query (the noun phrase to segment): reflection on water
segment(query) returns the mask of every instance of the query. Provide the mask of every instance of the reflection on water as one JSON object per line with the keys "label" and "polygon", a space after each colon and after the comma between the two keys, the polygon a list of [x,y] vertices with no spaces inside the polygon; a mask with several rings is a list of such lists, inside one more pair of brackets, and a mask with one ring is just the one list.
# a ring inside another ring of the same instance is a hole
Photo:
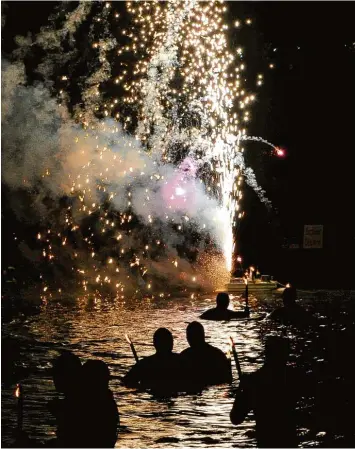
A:
{"label": "reflection on water", "polygon": [[[25,395],[25,409],[24,428],[32,437],[44,440],[53,437],[55,429],[53,420],[46,407],[47,402],[55,396],[50,374],[51,361],[58,353],[58,349],[65,348],[73,351],[84,360],[91,358],[103,359],[109,366],[112,375],[111,386],[120,411],[122,429],[116,446],[129,448],[148,447],[184,447],[188,446],[249,447],[257,445],[253,437],[254,422],[249,417],[241,426],[233,427],[228,417],[233,403],[233,391],[238,384],[237,378],[231,386],[212,387],[197,395],[180,395],[174,398],[162,400],[153,399],[149,393],[137,392],[121,386],[120,379],[135,362],[124,334],[129,335],[133,341],[139,356],[149,355],[153,353],[152,336],[157,328],[163,326],[171,329],[175,340],[174,350],[178,352],[186,348],[185,330],[188,323],[196,319],[208,307],[214,305],[214,298],[127,301],[119,303],[111,302],[98,302],[67,304],[49,304],[41,314],[21,322],[13,322],[3,326],[3,337],[10,336],[15,341],[18,349],[15,364],[23,383]],[[205,321],[206,340],[227,353],[229,336],[233,337],[239,354],[242,370],[246,372],[254,371],[263,364],[263,342],[266,335],[281,331],[266,321],[241,320],[228,323]],[[16,422],[16,406],[13,396],[13,387],[11,383],[2,386],[2,439],[5,444],[11,442],[11,434]],[[258,301],[251,296],[250,305],[253,311],[268,310],[275,305],[276,298]],[[315,437],[308,428],[301,428],[299,432],[304,445]],[[314,345],[315,338],[304,337],[302,341],[302,351]],[[234,298],[233,303],[236,308],[241,308],[240,299]],[[322,351],[317,348],[317,357],[322,360]],[[305,403],[301,406],[306,410],[309,404]],[[294,339],[294,346],[300,340]]]}

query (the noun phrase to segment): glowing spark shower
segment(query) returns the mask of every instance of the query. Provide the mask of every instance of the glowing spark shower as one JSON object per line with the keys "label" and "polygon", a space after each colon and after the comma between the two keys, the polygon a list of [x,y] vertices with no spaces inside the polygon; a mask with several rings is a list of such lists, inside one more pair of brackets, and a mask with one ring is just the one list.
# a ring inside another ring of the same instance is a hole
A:
{"label": "glowing spark shower", "polygon": [[[263,202],[269,204],[255,178],[253,170],[245,164],[243,143],[249,140],[260,141],[273,148],[275,154],[282,156],[283,150],[260,138],[247,135],[246,123],[251,119],[250,107],[256,98],[243,87],[246,68],[243,49],[238,47],[233,55],[228,48],[227,25],[222,21],[227,8],[222,1],[200,2],[193,0],[163,2],[147,1],[126,3],[130,24],[123,29],[119,38],[110,37],[110,24],[121,18],[110,2],[89,6],[85,1],[69,14],[61,29],[42,29],[32,45],[51,50],[40,66],[40,72],[49,83],[55,78],[60,88],[56,102],[45,85],[25,86],[25,69],[21,60],[2,69],[4,98],[8,105],[2,116],[7,152],[5,182],[13,188],[26,190],[32,194],[31,211],[38,214],[39,227],[36,237],[41,256],[55,281],[49,281],[46,274],[41,274],[43,298],[50,297],[64,288],[59,280],[66,267],[85,292],[94,292],[95,298],[110,289],[118,297],[142,292],[164,297],[166,280],[182,289],[217,286],[210,271],[218,274],[217,283],[231,270],[234,245],[234,227],[243,215],[240,205],[244,178],[255,190]],[[90,21],[89,44],[97,59],[81,85],[81,101],[73,107],[69,87],[73,76],[66,72],[70,58],[78,59],[75,37],[85,19]],[[105,96],[102,85],[110,83],[122,92],[117,98]],[[12,131],[17,125],[21,131],[21,156]],[[69,39],[71,53],[65,56],[60,42]],[[27,247],[23,251],[38,260],[38,252]],[[29,50],[28,43],[23,43],[18,55]],[[225,266],[221,266],[220,253],[224,254]],[[57,66],[63,68],[59,76],[55,71]]]}
{"label": "glowing spark shower", "polygon": [[[147,143],[148,148],[155,153],[161,152],[163,160],[170,162],[177,159],[176,148],[199,168],[199,176],[204,182],[207,192],[219,200],[218,226],[221,230],[219,243],[223,250],[229,272],[231,268],[234,245],[233,230],[237,219],[242,217],[239,204],[243,174],[247,175],[249,182],[264,200],[263,191],[258,187],[251,169],[243,172],[245,166],[240,143],[246,140],[260,140],[273,147],[269,142],[246,135],[246,129],[242,124],[250,119],[249,105],[255,100],[255,95],[249,95],[243,87],[241,76],[246,66],[238,61],[243,57],[243,50],[238,47],[236,56],[229,53],[226,32],[228,26],[222,22],[226,8],[221,1],[205,3],[190,1],[181,2],[171,1],[165,9],[151,2],[142,2],[138,8],[135,3],[128,2],[128,10],[136,17],[135,21],[141,25],[137,34],[131,31],[132,51],[137,52],[136,41],[146,49],[147,57],[142,59],[134,72],[138,78],[125,86],[129,94],[126,101],[132,104],[140,98],[142,104],[138,137]],[[178,191],[183,191],[182,187],[177,186]]]}

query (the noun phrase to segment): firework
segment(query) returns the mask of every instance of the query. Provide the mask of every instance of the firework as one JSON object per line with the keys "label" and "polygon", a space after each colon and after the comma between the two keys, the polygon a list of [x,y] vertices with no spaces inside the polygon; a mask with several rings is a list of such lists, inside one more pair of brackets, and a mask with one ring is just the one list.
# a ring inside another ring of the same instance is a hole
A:
{"label": "firework", "polygon": [[[157,155],[161,153],[161,159],[168,162],[176,160],[176,148],[202,167],[208,167],[208,173],[199,173],[206,186],[206,193],[216,196],[220,205],[218,226],[223,229],[218,242],[225,256],[227,271],[231,270],[234,242],[233,231],[237,218],[241,218],[240,204],[244,165],[242,140],[257,140],[246,135],[245,125],[250,119],[249,107],[256,97],[247,93],[242,84],[242,76],[245,66],[241,61],[243,50],[238,48],[235,56],[228,50],[227,25],[222,22],[226,8],[223,2],[218,1],[205,3],[188,0],[184,2],[170,1],[165,7],[157,3],[143,2],[138,6],[129,2],[128,9],[141,26],[136,36],[132,31],[132,51],[138,51],[135,41],[142,42],[145,53],[134,72],[137,77],[132,83],[127,82],[127,89],[130,93],[126,101],[131,104],[140,99],[142,106],[140,112],[139,138],[146,142],[148,148]],[[257,185],[250,169],[246,173],[252,184]]]}
{"label": "firework", "polygon": [[[229,52],[227,35],[228,27],[224,22],[226,7],[223,1],[201,2],[193,0],[162,2],[157,1],[127,2],[127,12],[131,19],[130,25],[122,29],[121,40],[108,37],[109,22],[118,20],[119,16],[110,2],[95,5],[89,35],[90,48],[96,53],[98,63],[82,84],[82,104],[75,107],[75,120],[69,119],[65,107],[68,97],[65,86],[72,80],[69,74],[60,74],[59,111],[57,103],[38,87],[29,91],[48,114],[53,111],[56,120],[64,124],[57,131],[61,148],[56,150],[56,157],[38,157],[42,192],[60,199],[48,213],[50,226],[39,229],[37,237],[42,256],[53,273],[61,267],[68,267],[73,276],[75,285],[79,284],[85,293],[94,292],[95,298],[113,290],[117,298],[141,292],[165,296],[166,278],[173,279],[178,287],[196,289],[210,284],[213,274],[200,267],[220,265],[218,253],[224,253],[224,266],[214,270],[219,280],[226,277],[231,269],[234,244],[234,228],[243,215],[240,205],[244,178],[256,190],[262,200],[268,204],[251,168],[245,166],[243,142],[250,140],[261,141],[272,147],[278,156],[282,151],[263,139],[247,135],[246,125],[251,119],[250,108],[256,98],[243,87],[245,67],[242,48],[237,48],[235,54]],[[72,47],[76,30],[91,12],[91,6],[81,4],[75,12],[71,12],[67,23],[51,34],[47,27],[35,40],[45,49],[50,36],[55,37],[56,49],[62,51],[58,43],[62,36],[69,36]],[[111,80],[112,84],[119,86],[123,93],[120,98],[103,99],[101,84]],[[47,276],[43,273],[43,299],[62,292],[62,285],[48,286]],[[18,177],[24,186],[31,186],[39,181],[24,171]],[[30,110],[24,128],[30,130],[35,127]],[[51,53],[46,73],[54,60]],[[111,66],[120,67],[112,74]],[[110,60],[109,56],[114,50],[115,58]],[[40,137],[36,147],[45,139]]]}

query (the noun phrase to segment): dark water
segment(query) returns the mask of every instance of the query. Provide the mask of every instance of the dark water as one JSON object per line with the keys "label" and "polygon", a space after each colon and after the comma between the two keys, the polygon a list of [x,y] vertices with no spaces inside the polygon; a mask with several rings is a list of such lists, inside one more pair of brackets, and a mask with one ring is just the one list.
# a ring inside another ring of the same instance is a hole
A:
{"label": "dark water", "polygon": [[[31,437],[45,440],[54,436],[54,422],[45,405],[55,394],[49,372],[51,362],[61,348],[71,349],[83,359],[96,358],[104,360],[109,366],[112,374],[111,387],[120,411],[122,428],[116,447],[136,448],[149,447],[256,447],[254,436],[254,422],[251,415],[241,426],[235,427],[229,421],[229,413],[233,403],[233,392],[238,384],[237,380],[230,386],[211,387],[198,395],[180,395],[169,400],[156,400],[148,393],[139,393],[121,386],[120,379],[134,362],[125,337],[126,332],[135,343],[139,357],[153,353],[152,337],[155,330],[162,326],[169,327],[175,338],[175,350],[180,351],[186,347],[185,330],[188,323],[198,318],[199,314],[214,303],[214,298],[210,297],[196,299],[140,300],[121,302],[100,301],[85,302],[49,303],[39,315],[24,319],[18,319],[3,325],[2,360],[3,371],[2,380],[2,441],[4,446],[11,443],[16,420],[16,403],[13,395],[15,383],[21,379],[25,393],[25,412],[24,427]],[[315,332],[307,333],[283,328],[266,321],[204,322],[208,341],[226,352],[228,348],[228,337],[232,336],[237,343],[242,369],[246,372],[256,371],[263,363],[263,342],[268,334],[286,334],[292,339],[293,353],[290,363],[302,367],[313,380],[312,388],[298,405],[301,418],[298,431],[301,446],[337,446],[348,429],[346,419],[347,413],[338,392],[343,390],[336,385],[335,401],[322,406],[323,389],[329,391],[327,382],[342,382],[344,372],[348,373],[351,368],[346,362],[353,357],[353,343],[345,344],[353,333],[354,295],[348,292],[321,292],[301,295],[303,304],[319,317],[321,327]],[[281,301],[275,297],[250,298],[252,311],[269,311]],[[242,299],[233,298],[234,309],[241,307]],[[334,424],[333,414],[341,417],[340,424]],[[338,360],[344,362],[337,372]],[[344,352],[340,358],[339,346]]]}

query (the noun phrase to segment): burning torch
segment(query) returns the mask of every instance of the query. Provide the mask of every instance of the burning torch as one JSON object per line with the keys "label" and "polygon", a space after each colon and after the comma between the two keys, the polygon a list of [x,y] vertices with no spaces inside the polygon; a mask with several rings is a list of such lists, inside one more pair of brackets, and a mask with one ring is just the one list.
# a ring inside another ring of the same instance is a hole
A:
{"label": "burning torch", "polygon": [[250,277],[253,282],[255,278],[255,269],[252,265],[250,268]]}
{"label": "burning torch", "polygon": [[248,279],[246,276],[244,280],[245,284],[245,311],[249,311],[248,294]]}
{"label": "burning torch", "polygon": [[139,361],[138,356],[135,349],[133,342],[132,342],[127,334],[125,334],[125,337],[130,346],[131,349],[136,362],[137,363]]}
{"label": "burning torch", "polygon": [[17,399],[17,428],[18,432],[22,432],[23,424],[23,408],[24,398],[22,385],[19,382],[16,386],[15,392],[15,396]]}

